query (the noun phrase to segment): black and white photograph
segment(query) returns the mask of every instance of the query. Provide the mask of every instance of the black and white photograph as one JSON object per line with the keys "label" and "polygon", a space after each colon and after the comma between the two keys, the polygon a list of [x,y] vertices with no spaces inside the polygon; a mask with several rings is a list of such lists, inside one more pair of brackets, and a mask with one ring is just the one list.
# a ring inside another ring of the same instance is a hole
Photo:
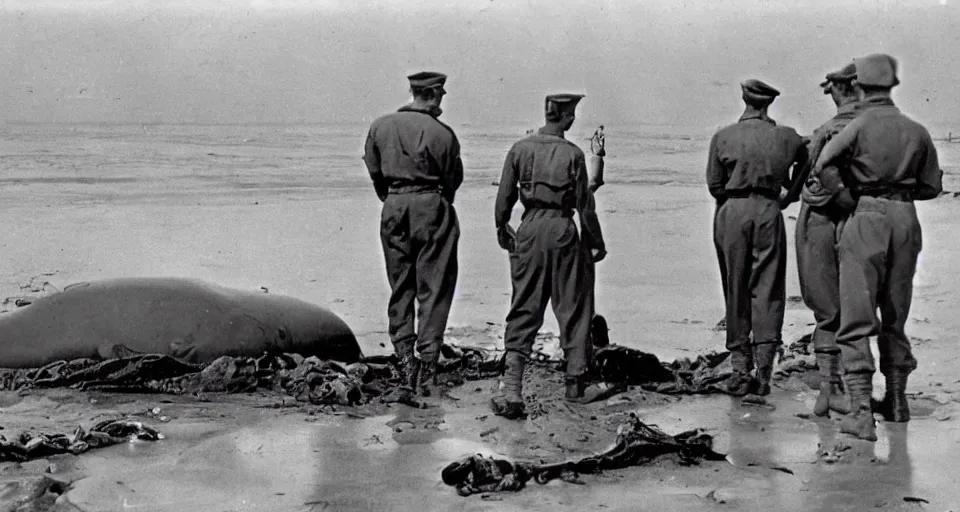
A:
{"label": "black and white photograph", "polygon": [[0,0],[0,214],[6,220],[0,234],[0,512],[641,511],[960,511],[960,269],[957,265],[960,200],[960,0]]}

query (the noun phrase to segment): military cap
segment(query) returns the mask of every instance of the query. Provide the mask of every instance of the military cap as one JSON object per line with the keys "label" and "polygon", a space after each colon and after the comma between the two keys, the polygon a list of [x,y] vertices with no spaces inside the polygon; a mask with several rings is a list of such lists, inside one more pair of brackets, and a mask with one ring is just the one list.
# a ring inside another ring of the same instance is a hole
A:
{"label": "military cap", "polygon": [[434,88],[439,88],[440,92],[446,92],[443,87],[447,79],[447,75],[441,73],[424,71],[408,76],[410,87],[415,90]]}
{"label": "military cap", "polygon": [[781,95],[779,91],[773,87],[757,79],[749,79],[741,83],[742,95],[743,99],[751,102],[768,101],[772,101],[776,96]]}
{"label": "military cap", "polygon": [[820,87],[826,87],[831,83],[842,83],[851,81],[853,79],[857,78],[857,69],[855,63],[851,62],[839,70],[825,74],[825,81],[820,83]]}
{"label": "military cap", "polygon": [[568,94],[557,94],[547,95],[545,99],[545,111],[548,117],[553,117],[558,118],[563,114],[573,114],[579,101],[586,95],[578,94]]}
{"label": "military cap", "polygon": [[892,56],[877,53],[854,59],[857,70],[857,80],[859,84],[866,86],[889,87],[894,87],[900,83],[897,74],[897,62]]}

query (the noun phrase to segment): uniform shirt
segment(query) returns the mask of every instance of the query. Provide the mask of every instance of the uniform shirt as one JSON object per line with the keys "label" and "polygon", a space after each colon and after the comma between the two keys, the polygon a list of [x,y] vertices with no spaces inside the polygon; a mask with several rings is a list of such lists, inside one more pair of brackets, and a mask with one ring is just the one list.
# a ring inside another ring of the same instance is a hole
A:
{"label": "uniform shirt", "polygon": [[939,166],[937,152],[928,131],[921,125],[901,113],[890,98],[874,98],[865,101],[864,111],[826,144],[820,154],[813,171],[818,172],[830,164],[842,163],[849,167],[852,188],[886,187],[912,189],[915,199],[922,200],[937,197],[942,191],[942,172]]}
{"label": "uniform shirt", "polygon": [[749,113],[742,116],[738,122],[721,129],[711,138],[706,175],[709,192],[719,201],[724,200],[728,191],[734,192],[765,191],[777,196],[782,188],[789,188],[791,182],[789,172],[792,165],[797,164],[796,169],[801,169],[807,161],[807,150],[803,139],[793,128],[776,125],[775,121],[758,113]]}
{"label": "uniform shirt", "polygon": [[582,239],[590,248],[603,249],[603,241],[599,223],[588,185],[588,177],[584,154],[578,146],[564,138],[562,131],[544,127],[536,133],[517,141],[508,152],[504,164],[495,205],[495,221],[498,228],[509,224],[514,206],[519,199],[527,211],[538,209],[576,210],[580,213],[584,232]]}
{"label": "uniform shirt", "polygon": [[458,139],[452,129],[434,117],[431,112],[408,105],[396,112],[380,117],[373,122],[369,130],[365,145],[364,160],[379,197],[384,200],[390,187],[409,186],[437,187],[451,202],[463,179],[463,170]]}
{"label": "uniform shirt", "polygon": [[863,104],[858,101],[853,101],[839,106],[836,115],[814,131],[809,147],[809,164],[805,170],[808,175],[799,177],[803,184],[802,196],[805,202],[814,206],[825,206],[844,186],[840,172],[836,166],[828,166],[817,173],[809,172],[825,145],[863,111]]}

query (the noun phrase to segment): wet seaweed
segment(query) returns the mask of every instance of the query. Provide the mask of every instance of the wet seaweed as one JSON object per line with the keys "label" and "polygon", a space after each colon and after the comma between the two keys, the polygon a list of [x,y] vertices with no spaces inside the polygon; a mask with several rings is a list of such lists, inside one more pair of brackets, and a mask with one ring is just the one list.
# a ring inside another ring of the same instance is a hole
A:
{"label": "wet seaweed", "polygon": [[712,447],[713,437],[699,429],[691,430],[670,436],[655,426],[647,425],[635,414],[631,413],[629,422],[619,428],[615,442],[601,453],[579,459],[547,464],[517,462],[478,455],[466,457],[450,464],[441,471],[441,479],[446,485],[455,487],[459,495],[465,496],[481,493],[521,491],[531,479],[541,485],[559,479],[572,483],[582,484],[578,476],[582,474],[596,474],[603,471],[645,465],[662,456],[675,455],[680,465],[698,465],[701,460],[716,461],[725,460],[725,455],[714,451]]}

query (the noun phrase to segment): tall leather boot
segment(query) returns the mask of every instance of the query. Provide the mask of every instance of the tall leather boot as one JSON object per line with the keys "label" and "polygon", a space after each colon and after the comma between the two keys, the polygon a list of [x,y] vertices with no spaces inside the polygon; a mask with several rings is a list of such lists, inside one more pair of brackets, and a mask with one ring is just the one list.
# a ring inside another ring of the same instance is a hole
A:
{"label": "tall leather boot", "polygon": [[427,361],[419,360],[419,373],[415,390],[416,393],[422,396],[426,397],[430,397],[437,385],[437,381],[436,377],[437,371],[437,365],[436,361]]}
{"label": "tall leather boot", "polygon": [[819,395],[813,409],[814,414],[820,417],[829,417],[829,410],[842,414],[849,414],[851,410],[849,399],[844,395],[840,373],[840,354],[817,352],[816,357],[821,378]]}
{"label": "tall leather boot", "polygon": [[770,342],[758,344],[753,346],[754,352],[754,359],[757,369],[757,378],[758,382],[756,394],[762,396],[769,395],[771,390],[770,384],[775,360],[780,343],[778,342]]}
{"label": "tall leather boot", "polygon": [[522,394],[522,381],[526,358],[523,354],[513,351],[508,351],[504,357],[504,373],[502,378],[503,388],[503,395],[492,397],[490,405],[493,413],[508,419],[517,419],[525,416]]}
{"label": "tall leather boot", "polygon": [[420,361],[415,357],[414,348],[414,341],[410,340],[404,340],[394,344],[395,352],[400,358],[403,386],[412,391],[416,389],[420,367]]}
{"label": "tall leather boot", "polygon": [[731,351],[731,360],[733,372],[729,378],[720,386],[725,393],[735,396],[744,396],[750,393],[754,386],[754,381],[750,374],[753,363],[752,353],[749,346],[739,350]]}
{"label": "tall leather boot", "polygon": [[883,399],[873,410],[882,414],[885,421],[901,423],[909,422],[910,417],[909,405],[905,394],[909,372],[898,369],[891,369],[885,374],[886,380],[886,391]]}
{"label": "tall leather boot", "polygon": [[872,372],[862,372],[860,373],[850,373],[846,374],[847,388],[851,397],[851,405],[852,411],[840,422],[840,431],[868,441],[877,441],[876,427],[871,406],[872,384]]}
{"label": "tall leather boot", "polygon": [[583,398],[585,386],[586,388],[585,376],[572,377],[568,376],[565,379],[565,399],[569,401],[578,401]]}

